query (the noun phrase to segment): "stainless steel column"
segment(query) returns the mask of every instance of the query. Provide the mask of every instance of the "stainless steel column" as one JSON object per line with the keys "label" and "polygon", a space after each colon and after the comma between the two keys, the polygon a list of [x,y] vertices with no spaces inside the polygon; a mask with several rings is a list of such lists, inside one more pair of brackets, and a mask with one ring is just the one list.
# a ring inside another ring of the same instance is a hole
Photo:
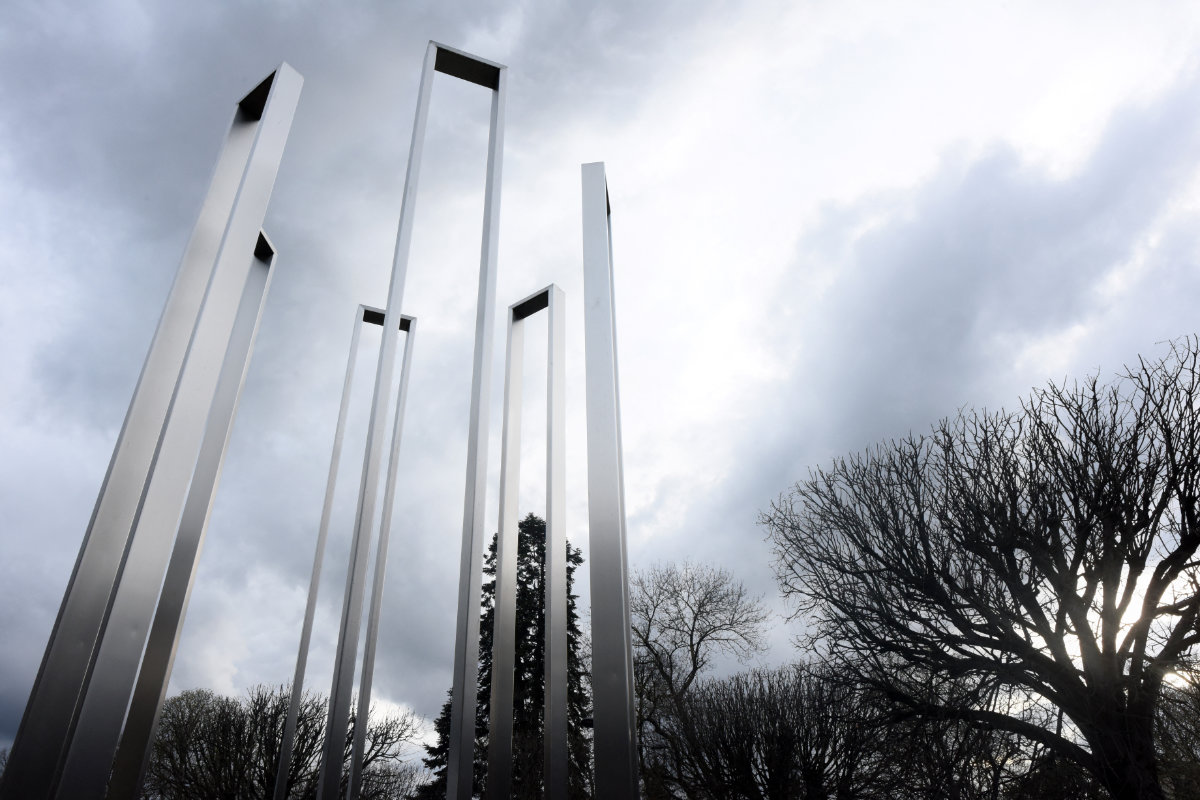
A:
{"label": "stainless steel column", "polygon": [[479,280],[468,440],[463,532],[451,707],[451,718],[447,773],[447,797],[451,800],[469,800],[472,795],[473,753],[477,686],[479,618],[487,468],[488,423],[500,199],[507,70],[503,67],[437,44],[436,68],[442,72],[493,89],[492,97]]}
{"label": "stainless steel column", "polygon": [[592,627],[592,670],[596,796],[616,800],[638,797],[636,727],[628,587],[619,392],[609,203],[603,162],[582,164],[583,243],[589,510],[589,533]]}
{"label": "stainless steel column", "polygon": [[[227,254],[245,258],[253,250],[303,79],[285,63],[239,102],[196,224],[182,260],[140,376],[23,717],[0,787],[2,800],[42,800],[53,795],[87,687],[116,586],[122,574],[141,503],[159,454],[159,447],[184,362],[216,262]],[[177,518],[167,529],[173,535]]]}
{"label": "stainless steel column", "polygon": [[510,795],[511,785],[517,559],[518,504],[520,461],[520,439],[524,325],[516,319],[510,306],[506,348],[499,509],[496,561],[495,596],[487,774],[485,798],[506,800]]}
{"label": "stainless steel column", "polygon": [[358,711],[351,756],[351,772],[348,794],[349,800],[356,800],[361,790],[366,733],[368,726],[374,666],[385,578],[389,542],[404,415],[411,365],[412,350],[415,336],[415,318],[403,317],[401,325],[407,332],[402,360],[400,383],[398,387],[392,437],[376,553],[372,590],[360,682]]}
{"label": "stainless steel column", "polygon": [[[357,546],[366,539],[360,532],[373,529],[379,471],[386,421],[386,412],[394,368],[398,329],[384,321],[362,472],[347,582],[335,659],[317,798],[332,800],[339,796],[345,740],[349,718],[353,677],[362,604],[362,583],[367,567],[367,548]],[[421,77],[393,264],[385,314],[398,315],[402,305],[423,147],[434,68],[435,46],[431,43],[428,48]]]}
{"label": "stainless steel column", "polygon": [[548,309],[546,534],[545,591],[545,620],[544,791],[546,798],[566,798],[568,758],[567,735],[567,624],[566,547],[563,513],[565,502],[565,370],[563,364],[565,341],[565,305],[563,291],[553,284],[509,307],[500,488],[500,527],[498,535],[486,797],[492,800],[505,800],[511,794],[514,675],[515,665],[515,615],[517,588],[518,509],[524,320],[541,309]]}
{"label": "stainless steel column", "polygon": [[[298,653],[280,751],[273,797],[277,800],[286,800],[299,710],[302,701],[304,680],[326,543],[338,473],[345,426],[356,363],[362,324],[382,325],[385,316],[382,310],[359,304],[355,310],[352,335],[335,433],[330,466],[315,552]],[[401,315],[399,326],[411,339],[413,318]],[[408,377],[408,347],[406,338],[406,358],[401,375],[401,386],[406,388]]]}
{"label": "stainless steel column", "polygon": [[566,442],[565,419],[565,335],[565,299],[562,290],[555,286],[551,289],[548,307],[547,426],[547,462],[545,644],[544,771],[544,797],[550,800],[566,800],[568,789],[568,661],[567,552],[565,514],[565,448]]}
{"label": "stainless steel column", "polygon": [[171,558],[113,767],[107,795],[115,800],[139,797],[166,691],[194,578],[238,404],[273,273],[274,251],[265,235],[260,235],[253,266],[245,287],[206,428],[195,475],[192,480]]}
{"label": "stainless steel column", "polygon": [[365,306],[359,305],[356,309],[349,353],[335,433],[332,454],[310,581],[298,652],[278,763],[273,800],[286,800],[298,715],[302,699],[303,685],[319,586],[338,470],[361,330],[360,322],[365,321]]}
{"label": "stainless steel column", "polygon": [[[160,440],[151,477],[143,492],[120,581],[114,592],[105,633],[98,646],[95,661],[65,763],[59,797],[72,799],[103,795],[136,679],[140,660],[204,436],[204,432],[243,291],[252,269],[250,256],[259,237],[258,227],[249,230],[246,217],[239,214],[239,205],[246,204],[261,222],[272,185],[245,182],[237,200],[189,347]],[[282,149],[288,127],[281,125],[274,129],[264,128],[259,135],[276,137]],[[298,90],[285,99],[293,105],[298,96]]]}
{"label": "stainless steel column", "polygon": [[[486,430],[490,368],[501,163],[502,159],[505,67],[430,41],[422,72],[386,311],[393,316],[401,308],[410,247],[423,144],[434,71],[490,88],[493,92],[484,214],[470,425],[468,436],[467,496],[464,526],[464,576],[469,583],[468,562],[475,564],[474,595],[477,601],[480,581],[484,488],[486,476]],[[353,547],[341,628],[347,635],[339,638],[331,694],[319,795],[327,800],[338,796],[349,711],[368,547]],[[386,421],[384,413],[394,370],[397,332],[385,323],[375,387],[355,526],[357,543],[359,531],[370,531],[374,525],[378,479]],[[454,708],[462,715],[463,680],[470,676],[471,697],[467,735],[473,741],[474,694],[478,641],[478,605],[463,629],[462,591],[470,587],[460,587],[459,646],[464,633],[473,631],[474,640],[467,645],[472,655],[460,669],[460,654],[456,651]],[[461,734],[460,720],[452,717],[448,780],[451,791],[457,791],[458,753],[453,739]],[[471,759],[468,747],[466,796],[470,796]]]}

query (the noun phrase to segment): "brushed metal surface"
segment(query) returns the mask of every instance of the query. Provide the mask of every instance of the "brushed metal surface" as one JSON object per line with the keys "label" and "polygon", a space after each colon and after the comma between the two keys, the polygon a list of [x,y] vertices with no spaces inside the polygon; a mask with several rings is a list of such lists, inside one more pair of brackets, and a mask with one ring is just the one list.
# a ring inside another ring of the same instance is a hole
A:
{"label": "brushed metal surface", "polygon": [[342,449],[350,396],[365,311],[363,305],[359,305],[355,312],[350,346],[335,432],[327,482],[302,626],[288,709],[283,732],[273,795],[274,800],[286,800],[288,782],[294,748],[296,729],[301,701],[325,551]]}
{"label": "brushed metal surface", "polygon": [[415,318],[403,316],[402,329],[407,331],[402,359],[400,380],[397,395],[391,447],[389,452],[372,588],[359,689],[359,702],[357,718],[361,723],[356,726],[351,755],[351,773],[347,797],[358,798],[361,789],[366,735],[369,716],[375,658],[386,571],[387,560],[403,426],[416,324]]}
{"label": "brushed metal surface", "polygon": [[[345,745],[352,697],[354,665],[357,654],[365,578],[368,561],[368,531],[373,530],[389,400],[393,380],[398,340],[398,327],[384,322],[369,421],[352,545],[333,673],[317,798],[339,798]],[[434,68],[435,47],[431,44],[427,49],[421,76],[387,301],[385,316],[399,315],[402,306]]]}
{"label": "brushed metal surface", "polygon": [[137,672],[190,485],[244,288],[249,278],[263,220],[303,80],[285,64],[276,72],[254,147],[273,155],[269,164],[251,159],[237,195],[159,440],[151,474],[143,489],[120,578],[110,602],[109,618],[98,645],[63,769],[59,798],[102,797],[136,679]]}
{"label": "brushed metal surface", "polygon": [[553,800],[566,800],[568,789],[569,744],[568,739],[568,664],[567,565],[565,510],[566,433],[565,428],[565,335],[566,296],[559,287],[553,285],[548,289],[547,442],[546,572],[545,625],[544,796]]}
{"label": "brushed metal surface", "polygon": [[610,210],[603,162],[582,164],[584,301],[589,513],[589,540],[592,628],[592,670],[596,796],[618,800],[638,797],[636,726],[627,571],[626,538],[616,333],[611,242]]}
{"label": "brushed metal surface", "polygon": [[490,800],[505,800],[511,795],[514,710],[518,528],[524,320],[539,310],[547,309],[546,493],[545,632],[543,737],[544,741],[543,788],[545,798],[566,799],[568,783],[567,698],[568,663],[566,545],[564,520],[565,496],[565,294],[553,284],[509,307],[500,483],[500,500],[489,722],[488,768],[485,795]]}
{"label": "brushed metal surface", "polygon": [[451,720],[447,773],[447,800],[469,800],[472,796],[473,753],[477,688],[479,622],[487,472],[488,425],[495,304],[496,272],[507,74],[506,68],[492,64],[499,69],[492,95],[479,278],[468,438],[462,550],[451,699]]}
{"label": "brushed metal surface", "polygon": [[[274,800],[286,800],[299,713],[320,581],[340,463],[344,434],[360,339],[363,324],[382,325],[386,315],[382,310],[360,304],[356,308],[353,319],[351,340],[335,432],[327,482],[309,586],[290,698],[281,744],[273,796]],[[410,318],[401,316],[400,329],[408,331]],[[407,373],[402,371],[401,382],[407,381]]]}
{"label": "brushed metal surface", "polygon": [[107,796],[114,799],[139,797],[158,722],[165,697],[194,578],[237,409],[274,270],[275,253],[265,235],[260,235],[254,262],[246,284],[216,390],[197,465],[188,494],[129,709],[109,780]]}
{"label": "brushed metal surface", "polygon": [[[478,598],[482,563],[481,546],[486,482],[487,422],[495,284],[506,71],[504,67],[430,41],[422,70],[387,304],[387,315],[397,314],[401,306],[409,256],[423,146],[434,71],[492,88],[492,97],[471,400],[468,434],[467,475],[456,650],[448,775],[448,796],[469,799],[478,647],[478,602],[464,623],[464,593]],[[373,529],[387,402],[395,364],[396,332],[385,324],[376,377],[351,558],[333,678],[318,798],[338,797],[342,772],[342,757],[348,720],[368,549],[364,532]],[[469,743],[465,761],[459,757],[464,736]]]}
{"label": "brushed metal surface", "polygon": [[[240,202],[250,182],[251,195],[257,184],[273,185],[282,150],[276,136],[260,137],[264,129],[290,126],[294,103],[271,101],[282,86],[284,95],[298,92],[301,77],[285,63],[238,103],[206,195],[153,338],[103,482],[0,785],[0,797],[9,800],[38,800],[51,797],[55,791],[110,609],[142,499],[153,467],[171,403],[214,268],[236,213],[253,222],[253,208]],[[263,216],[257,215],[253,235],[257,234]]]}
{"label": "brushed metal surface", "polygon": [[514,313],[518,304],[509,307],[507,330],[501,450],[501,468],[499,480],[499,526],[497,541],[491,687],[489,715],[488,763],[485,798],[509,798],[511,790],[514,676],[515,662],[515,622],[517,583],[518,528],[518,501],[520,478],[520,458],[524,325],[523,320]]}

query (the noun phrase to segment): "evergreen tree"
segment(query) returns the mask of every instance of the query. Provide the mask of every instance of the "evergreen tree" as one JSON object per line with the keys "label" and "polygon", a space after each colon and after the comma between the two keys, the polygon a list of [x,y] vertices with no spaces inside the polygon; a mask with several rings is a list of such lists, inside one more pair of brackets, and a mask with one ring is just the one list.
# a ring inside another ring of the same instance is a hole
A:
{"label": "evergreen tree", "polygon": [[[514,673],[512,798],[542,797],[545,620],[544,615],[546,526],[544,520],[530,513],[518,524],[517,551],[516,647]],[[591,715],[589,676],[573,587],[575,569],[583,562],[581,550],[567,544],[568,621],[568,683],[569,795],[573,800],[591,798],[591,736],[582,723]],[[497,540],[494,535],[485,558],[482,603],[474,765],[474,794],[481,794],[486,781],[488,729],[491,689]],[[435,723],[437,742],[426,747],[425,765],[433,772],[435,779],[414,796],[420,800],[435,800],[445,796],[451,704],[449,697]]]}

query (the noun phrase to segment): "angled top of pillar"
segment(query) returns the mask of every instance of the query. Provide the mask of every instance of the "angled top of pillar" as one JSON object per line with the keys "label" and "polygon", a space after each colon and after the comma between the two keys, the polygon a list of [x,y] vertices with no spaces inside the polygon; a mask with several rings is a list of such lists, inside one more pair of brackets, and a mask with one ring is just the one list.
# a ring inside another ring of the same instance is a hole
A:
{"label": "angled top of pillar", "polygon": [[290,77],[294,76],[302,82],[302,76],[292,68],[286,62],[282,62],[278,68],[271,73],[238,102],[238,108],[248,121],[257,121],[261,118],[275,80],[278,75],[286,74]]}
{"label": "angled top of pillar", "polygon": [[[385,312],[381,309],[364,305],[360,305],[362,322],[382,326],[385,318]],[[414,317],[404,315],[400,316],[399,330],[407,332],[416,321]]]}
{"label": "angled top of pillar", "polygon": [[248,119],[257,120],[261,118],[272,85],[277,72],[273,71],[238,103],[239,108]]}
{"label": "angled top of pillar", "polygon": [[607,187],[607,182],[605,166],[605,162],[600,161],[598,162],[588,162],[581,165],[581,170],[585,176],[590,172],[599,172],[599,178],[604,184],[606,207],[606,213],[611,217],[611,204]]}
{"label": "angled top of pillar", "polygon": [[259,232],[254,251],[255,258],[268,263],[275,257],[276,251],[271,241],[264,231],[260,230]]}
{"label": "angled top of pillar", "polygon": [[511,305],[510,309],[511,317],[514,322],[519,321],[549,306],[551,293],[557,289],[556,285],[552,283],[546,287]]}
{"label": "angled top of pillar", "polygon": [[435,71],[494,90],[499,90],[500,75],[505,66],[439,43],[431,40],[430,45],[437,49],[434,67]]}

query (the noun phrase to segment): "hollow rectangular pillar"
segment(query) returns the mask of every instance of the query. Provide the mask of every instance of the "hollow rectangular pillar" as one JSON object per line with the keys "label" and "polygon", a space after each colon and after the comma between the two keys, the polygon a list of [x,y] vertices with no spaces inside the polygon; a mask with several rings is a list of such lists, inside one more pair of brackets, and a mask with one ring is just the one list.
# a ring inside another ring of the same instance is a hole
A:
{"label": "hollow rectangular pillar", "polygon": [[[360,304],[355,311],[351,340],[335,432],[329,471],[303,622],[296,664],[277,766],[273,797],[277,800],[286,800],[289,786],[296,731],[321,575],[339,468],[345,428],[363,324],[383,325],[385,315],[382,310]],[[401,315],[398,328],[407,333],[404,361],[402,368],[400,390],[392,440],[398,444],[397,433],[402,427],[403,403],[406,394],[415,318]],[[390,517],[391,494],[385,498],[385,509]]]}
{"label": "hollow rectangular pillar", "polygon": [[434,43],[430,46],[437,51],[438,70],[492,89],[483,228],[477,300],[470,411],[468,426],[466,484],[451,700],[451,718],[447,773],[447,800],[469,800],[472,796],[473,756],[477,691],[479,618],[486,495],[488,431],[498,239],[507,72],[504,67]]}
{"label": "hollow rectangular pillar", "polygon": [[[320,523],[317,529],[317,551],[312,560],[312,574],[308,581],[308,599],[305,605],[304,620],[300,628],[300,644],[288,707],[288,714],[283,724],[283,736],[275,778],[274,800],[286,800],[301,700],[304,696],[304,679],[312,635],[313,618],[317,613],[317,592],[320,586],[320,574],[325,557],[325,541],[329,535],[329,524],[334,506],[334,492],[337,486],[337,472],[342,460],[342,441],[346,432],[346,417],[349,412],[350,390],[354,383],[354,369],[359,355],[359,336],[362,331],[362,324],[383,325],[384,314],[380,309],[360,305],[354,312],[353,332],[350,336],[350,352],[346,362],[346,377],[342,382],[342,400],[337,410],[337,424],[334,430],[334,450],[329,462],[329,476],[325,483],[325,502],[320,513]],[[401,330],[407,330],[409,317],[401,317]],[[407,380],[402,373],[401,380]]]}
{"label": "hollow rectangular pillar", "polygon": [[[341,794],[321,795],[329,790],[325,782],[332,775],[336,775],[340,785],[344,744],[349,720],[339,725],[333,722],[334,707],[348,709],[351,701],[351,686],[360,635],[361,610],[364,591],[365,568],[370,546],[369,539],[370,529],[356,524],[352,539],[335,660],[335,666],[326,727],[324,752],[317,795],[337,797]],[[368,621],[361,692],[366,689],[368,705],[378,623],[392,514],[395,484],[415,329],[415,318],[401,316],[397,329],[407,333],[396,403],[391,450],[388,462],[388,472],[381,515],[381,525],[377,549],[375,583],[372,593],[371,617]],[[376,309],[364,308],[363,322],[383,325],[386,332],[388,315]],[[356,797],[357,789],[352,784],[347,796]],[[299,696],[293,688],[293,703]],[[361,770],[361,752],[358,764]]]}
{"label": "hollow rectangular pillar", "polygon": [[543,779],[544,796],[556,800],[566,798],[568,782],[567,699],[568,659],[566,549],[564,515],[565,497],[565,303],[563,291],[554,284],[509,307],[500,483],[499,528],[497,546],[487,782],[485,796],[491,800],[506,800],[511,793],[518,533],[518,495],[520,479],[520,444],[524,319],[545,308],[548,314],[546,519],[545,570],[544,746]]}
{"label": "hollow rectangular pillar", "polygon": [[415,337],[415,318],[402,317],[401,328],[407,332],[402,358],[400,383],[397,392],[391,448],[389,453],[375,563],[359,687],[357,721],[351,752],[351,772],[347,796],[355,800],[361,792],[366,733],[368,727],[375,658],[386,573],[386,569],[404,416],[411,366],[412,350]]}
{"label": "hollow rectangular pillar", "polygon": [[582,164],[583,247],[590,560],[592,631],[592,669],[595,777],[596,796],[621,800],[639,796],[633,666],[628,589],[622,447],[609,202],[603,162]]}
{"label": "hollow rectangular pillar", "polygon": [[[65,760],[58,798],[74,800],[103,797],[136,680],[141,659],[182,516],[197,467],[208,468],[200,462],[207,429],[214,421],[210,415],[238,314],[238,306],[255,271],[251,258],[236,259],[223,255],[218,261],[161,438],[155,467],[143,495],[120,582],[113,593],[106,632],[98,645],[94,665]],[[195,563],[179,567],[176,575],[190,575]],[[255,258],[268,250],[260,238]],[[178,587],[165,587],[169,598],[178,592]]]}
{"label": "hollow rectangular pillar", "polygon": [[2,800],[46,800],[53,796],[86,692],[116,586],[121,579],[142,500],[158,457],[161,437],[168,420],[181,373],[216,266],[226,254],[245,258],[253,250],[296,106],[302,78],[285,63],[239,102],[191,237],[186,248],[145,361],[106,474],[0,784]]}
{"label": "hollow rectangular pillar", "polygon": [[[489,396],[501,178],[506,75],[505,67],[430,41],[421,75],[386,309],[389,315],[398,313],[402,305],[409,256],[426,125],[435,71],[485,87],[492,90],[469,423],[463,541],[452,701],[451,737],[448,760],[448,797],[470,799],[478,648],[478,600],[481,578]],[[373,529],[386,422],[384,411],[393,377],[398,335],[391,326],[385,324],[381,343],[354,531]],[[340,787],[345,732],[348,727],[355,652],[348,642],[338,641],[318,797],[337,798]],[[353,546],[349,582],[361,587],[367,566],[368,548]],[[347,598],[342,613],[342,630],[362,615],[362,590]],[[461,756],[465,741],[466,757]]]}
{"label": "hollow rectangular pillar", "polygon": [[236,412],[273,273],[274,251],[265,235],[260,235],[253,265],[247,281],[221,371],[196,470],[192,480],[128,712],[113,765],[107,796],[114,799],[140,797],[142,784],[167,689],[193,583]]}

